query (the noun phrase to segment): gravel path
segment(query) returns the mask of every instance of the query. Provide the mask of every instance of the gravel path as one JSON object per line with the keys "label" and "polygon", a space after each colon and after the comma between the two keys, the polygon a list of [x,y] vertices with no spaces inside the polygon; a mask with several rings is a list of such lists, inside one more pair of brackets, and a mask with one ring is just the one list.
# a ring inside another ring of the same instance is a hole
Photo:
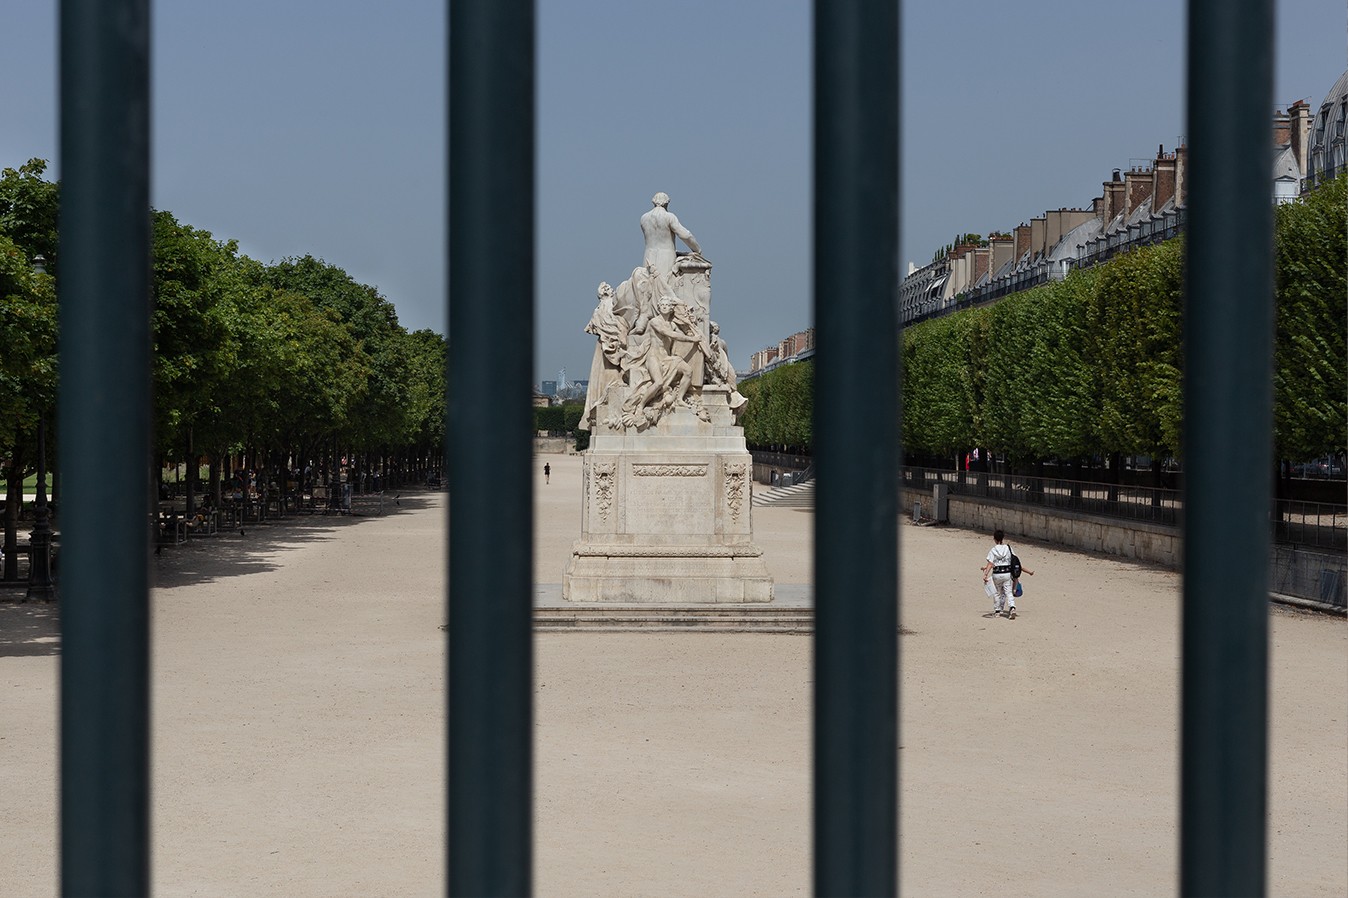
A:
{"label": "gravel path", "polygon": [[[443,606],[445,493],[413,493],[383,518],[298,518],[165,551],[157,561],[154,612],[154,884],[160,896],[355,896],[440,894],[443,880]],[[978,568],[990,540],[980,533],[902,526],[902,624],[913,632],[901,638],[901,892],[919,895],[1150,895],[1174,893],[1177,869],[1179,578],[1172,572],[1010,540],[1032,569],[1018,620],[989,619]],[[541,896],[805,895],[810,892],[810,640],[788,634],[561,633],[536,638],[535,892]],[[1342,834],[1348,799],[1348,622],[1275,608],[1272,614],[1269,894],[1332,897],[1348,893],[1348,846]],[[56,691],[60,626],[54,609],[0,602],[0,818],[7,822],[0,867],[3,894],[48,896],[56,890]],[[537,461],[536,581],[559,583],[579,524],[579,459],[553,455]],[[809,583],[811,511],[788,508],[754,508],[756,538],[778,583]]]}

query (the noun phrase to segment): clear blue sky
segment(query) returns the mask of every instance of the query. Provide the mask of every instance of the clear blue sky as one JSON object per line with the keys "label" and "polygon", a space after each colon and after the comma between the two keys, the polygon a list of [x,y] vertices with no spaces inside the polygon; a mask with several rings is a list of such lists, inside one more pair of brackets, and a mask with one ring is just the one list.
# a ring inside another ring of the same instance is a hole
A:
{"label": "clear blue sky", "polygon": [[[810,5],[802,0],[538,0],[537,379],[587,377],[594,339],[583,333],[601,279],[617,284],[642,260],[638,218],[661,189],[713,264],[713,311],[739,368],[752,352],[810,324]],[[154,4],[154,204],[266,261],[311,252],[377,288],[395,304],[405,327],[444,329],[445,9],[434,1],[175,0]],[[1113,169],[1174,146],[1183,134],[1184,3],[1178,0],[992,2],[969,0],[959,4],[907,3],[903,12],[902,225],[899,264],[924,263],[958,232],[1008,229],[1050,208],[1087,205]],[[56,0],[24,0],[5,11],[6,48],[0,62],[0,166],[15,166],[36,155],[56,162]],[[1282,107],[1303,97],[1316,106],[1348,64],[1345,4],[1327,0],[1279,1],[1274,101]]]}

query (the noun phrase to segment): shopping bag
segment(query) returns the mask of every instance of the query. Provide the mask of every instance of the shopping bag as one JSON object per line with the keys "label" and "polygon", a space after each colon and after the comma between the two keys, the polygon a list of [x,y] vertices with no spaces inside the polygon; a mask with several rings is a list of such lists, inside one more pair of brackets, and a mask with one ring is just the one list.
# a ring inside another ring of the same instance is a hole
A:
{"label": "shopping bag", "polygon": [[1016,581],[1014,585],[1013,591],[1013,595],[1018,598],[1023,595],[1023,588],[1020,582]]}

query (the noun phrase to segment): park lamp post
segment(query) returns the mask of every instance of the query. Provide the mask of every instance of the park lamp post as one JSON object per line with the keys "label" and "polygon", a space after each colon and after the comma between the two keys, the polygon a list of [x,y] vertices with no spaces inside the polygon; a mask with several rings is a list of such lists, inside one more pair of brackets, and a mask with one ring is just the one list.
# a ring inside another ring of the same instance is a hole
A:
{"label": "park lamp post", "polygon": [[[52,531],[50,525],[50,511],[47,500],[46,469],[46,422],[45,413],[39,416],[38,428],[36,496],[34,510],[34,528],[30,533],[30,557],[29,580],[25,600],[50,602],[56,598],[56,590],[51,571],[51,553]],[[32,259],[33,268],[36,273],[45,274],[45,257],[39,254]]]}
{"label": "park lamp post", "polygon": [[30,533],[30,561],[29,580],[25,600],[50,602],[56,598],[56,590],[51,571],[51,548],[52,534],[46,490],[46,449],[45,440],[46,422],[43,414],[38,423],[37,490],[34,513],[34,528]]}

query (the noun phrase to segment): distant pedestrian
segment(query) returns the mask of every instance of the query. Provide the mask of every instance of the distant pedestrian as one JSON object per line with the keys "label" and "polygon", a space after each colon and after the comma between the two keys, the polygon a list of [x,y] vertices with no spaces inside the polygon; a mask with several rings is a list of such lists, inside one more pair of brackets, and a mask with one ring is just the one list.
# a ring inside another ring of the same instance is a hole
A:
{"label": "distant pedestrian", "polygon": [[994,602],[993,616],[1001,616],[1004,612],[1010,620],[1017,616],[1013,591],[1011,553],[1010,547],[1004,544],[1004,533],[1000,528],[994,531],[994,545],[989,551],[982,569],[984,583],[992,585],[991,596]]}
{"label": "distant pedestrian", "polygon": [[550,475],[551,471],[549,463],[545,463],[544,470],[545,480],[545,484],[550,483]]}

